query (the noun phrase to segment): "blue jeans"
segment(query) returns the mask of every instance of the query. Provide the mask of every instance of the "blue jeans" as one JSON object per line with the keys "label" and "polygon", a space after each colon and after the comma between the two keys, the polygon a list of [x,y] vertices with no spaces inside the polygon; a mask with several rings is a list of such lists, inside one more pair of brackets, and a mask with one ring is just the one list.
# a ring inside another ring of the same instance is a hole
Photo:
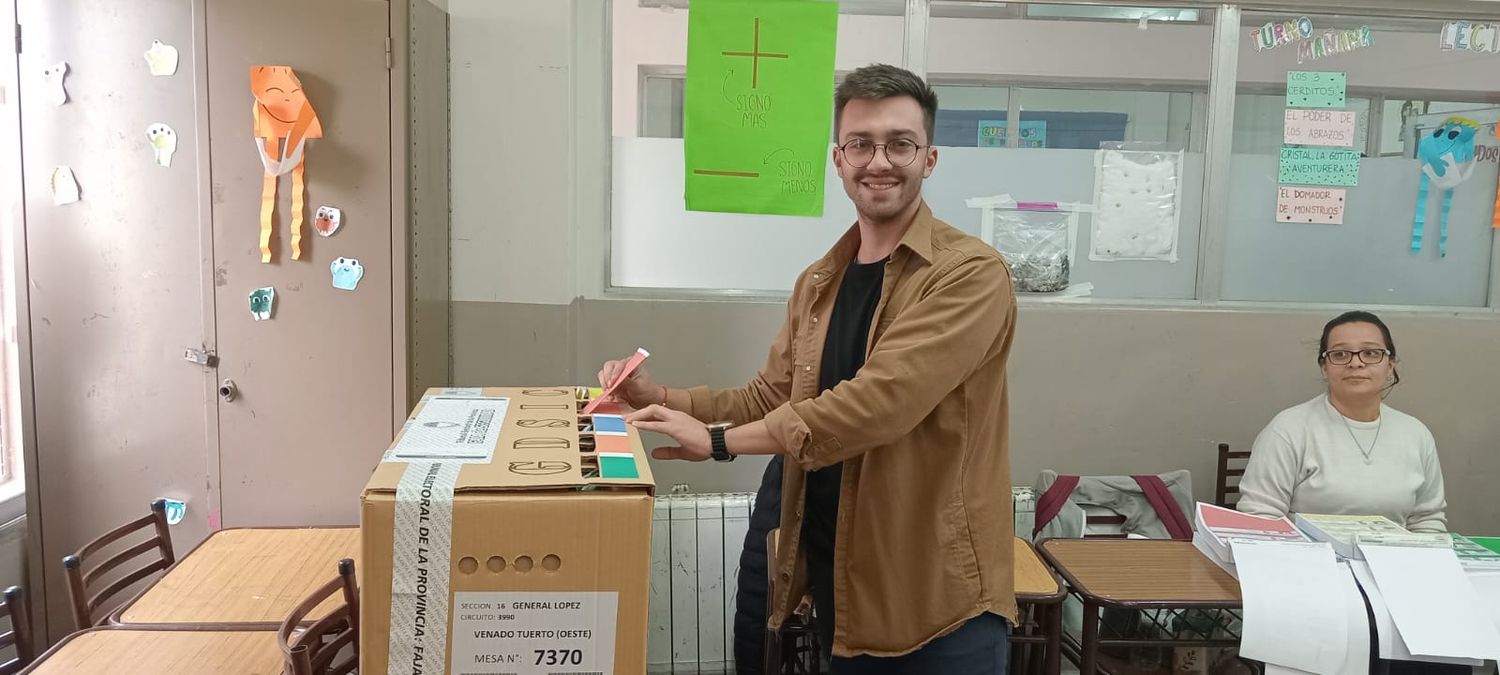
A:
{"label": "blue jeans", "polygon": [[849,658],[833,657],[831,675],[1004,675],[1007,669],[1009,624],[1005,619],[995,614],[985,613],[970,620],[953,632],[934,640],[920,650],[903,656],[887,658],[860,656]]}

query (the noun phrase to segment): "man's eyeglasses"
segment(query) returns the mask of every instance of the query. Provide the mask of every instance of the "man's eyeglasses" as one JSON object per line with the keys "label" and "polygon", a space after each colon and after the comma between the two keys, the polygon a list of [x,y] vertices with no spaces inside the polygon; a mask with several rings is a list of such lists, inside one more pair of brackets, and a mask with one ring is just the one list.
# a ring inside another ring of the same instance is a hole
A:
{"label": "man's eyeglasses", "polygon": [[907,139],[896,139],[886,143],[875,143],[867,139],[855,138],[839,147],[848,163],[857,168],[863,168],[869,165],[878,149],[883,149],[890,164],[895,167],[904,167],[909,165],[915,160],[920,149],[932,146],[924,146]]}
{"label": "man's eyeglasses", "polygon": [[1325,351],[1322,355],[1328,362],[1337,365],[1346,365],[1352,362],[1356,353],[1363,364],[1372,365],[1380,363],[1388,357],[1390,353],[1387,349],[1365,349],[1360,351],[1340,350],[1333,350]]}

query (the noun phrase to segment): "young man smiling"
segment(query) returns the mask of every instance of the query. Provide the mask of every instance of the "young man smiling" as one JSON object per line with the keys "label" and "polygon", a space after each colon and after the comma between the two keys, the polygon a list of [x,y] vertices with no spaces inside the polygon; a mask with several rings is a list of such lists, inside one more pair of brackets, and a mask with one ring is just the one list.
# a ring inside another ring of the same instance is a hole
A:
{"label": "young man smiling", "polygon": [[[744,388],[669,390],[639,368],[620,389],[622,398],[638,410],[626,419],[641,429],[667,434],[680,445],[655,450],[658,459],[731,461],[736,455],[785,454],[777,594],[770,622],[778,627],[810,588],[826,645],[832,645],[833,673],[941,673],[953,675],[1005,672],[1008,625],[1015,620],[1006,369],[1015,322],[1015,301],[1009,270],[995,249],[935,218],[921,196],[922,181],[936,168],[938,152],[933,144],[937,96],[920,77],[890,65],[856,69],[838,87],[835,98],[836,147],[832,158],[858,214],[857,223],[795,282],[787,318],[759,375]],[[612,382],[624,360],[605,363],[599,382]]]}

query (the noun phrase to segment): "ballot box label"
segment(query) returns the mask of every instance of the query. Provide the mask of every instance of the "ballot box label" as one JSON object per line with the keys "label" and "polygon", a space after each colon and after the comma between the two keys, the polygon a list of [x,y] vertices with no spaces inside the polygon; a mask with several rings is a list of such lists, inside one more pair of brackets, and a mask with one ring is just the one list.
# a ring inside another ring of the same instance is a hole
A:
{"label": "ballot box label", "polygon": [[509,398],[473,396],[435,396],[426,399],[414,417],[407,422],[400,437],[387,454],[383,461],[457,461],[487,463],[491,461],[509,403]]}
{"label": "ballot box label", "polygon": [[452,613],[452,653],[450,672],[454,675],[491,675],[497,673],[520,675],[612,675],[614,669],[615,630],[618,605],[618,592],[455,592]]}

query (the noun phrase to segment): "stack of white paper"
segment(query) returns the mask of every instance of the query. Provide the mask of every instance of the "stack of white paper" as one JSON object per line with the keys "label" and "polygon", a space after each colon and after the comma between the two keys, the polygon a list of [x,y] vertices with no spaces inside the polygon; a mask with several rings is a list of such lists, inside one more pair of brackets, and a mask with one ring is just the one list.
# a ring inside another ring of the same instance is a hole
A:
{"label": "stack of white paper", "polygon": [[1268,672],[1361,673],[1368,670],[1368,628],[1362,599],[1347,569],[1338,563],[1332,548],[1326,543],[1235,541],[1232,546],[1242,591],[1244,610],[1240,655],[1268,663]]}
{"label": "stack of white paper", "polygon": [[1490,572],[1483,572],[1479,573],[1469,572],[1469,578],[1479,595],[1480,602],[1489,610],[1497,626],[1500,627],[1500,573]]}
{"label": "stack of white paper", "polygon": [[[1343,595],[1349,633],[1343,664],[1337,673],[1341,675],[1366,675],[1369,671],[1369,651],[1368,620],[1363,599],[1353,577],[1345,564],[1340,563],[1339,582]],[[1297,669],[1266,663],[1265,675],[1320,675]]]}
{"label": "stack of white paper", "polygon": [[1377,640],[1377,655],[1383,659],[1407,661],[1421,661],[1472,666],[1480,666],[1484,661],[1477,659],[1458,659],[1435,657],[1417,657],[1408,649],[1394,621],[1390,611],[1370,569],[1366,561],[1350,561],[1349,565],[1368,599],[1375,621]]}
{"label": "stack of white paper", "polygon": [[1500,629],[1468,576],[1463,571],[1453,550],[1445,549],[1361,545],[1361,550],[1373,576],[1373,580],[1407,649],[1416,657],[1439,657],[1463,659],[1500,659]]}

